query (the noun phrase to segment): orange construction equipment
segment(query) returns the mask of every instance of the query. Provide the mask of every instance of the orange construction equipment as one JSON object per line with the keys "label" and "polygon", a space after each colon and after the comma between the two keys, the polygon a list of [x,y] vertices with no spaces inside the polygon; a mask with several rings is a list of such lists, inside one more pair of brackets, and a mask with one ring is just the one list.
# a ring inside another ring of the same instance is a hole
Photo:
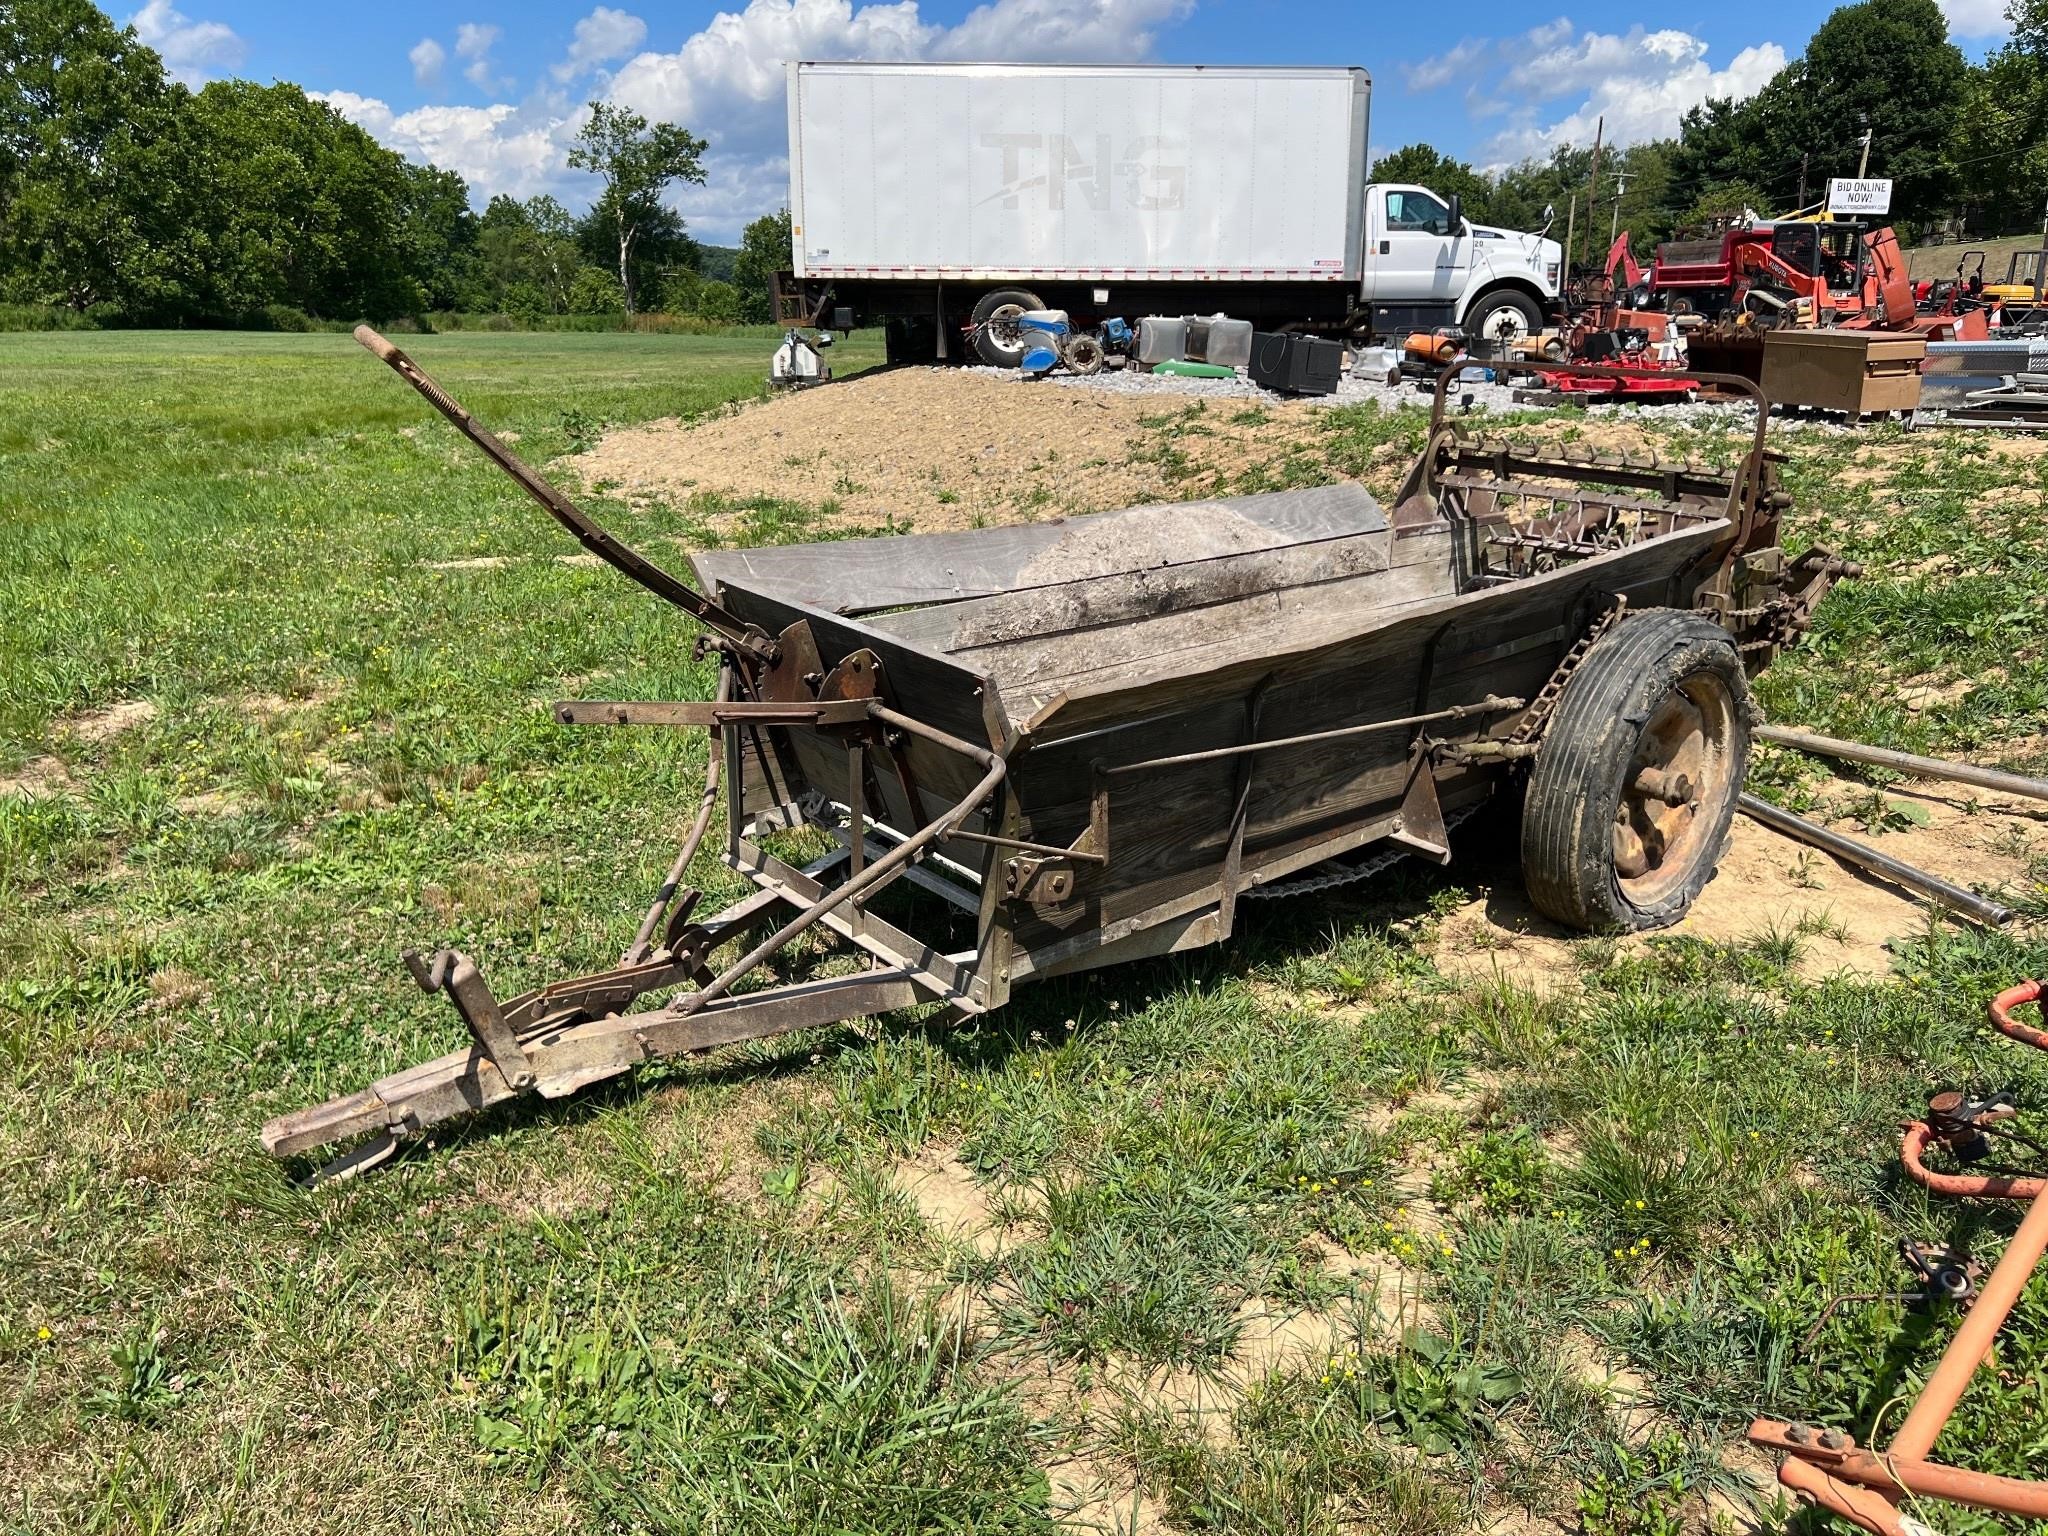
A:
{"label": "orange construction equipment", "polygon": [[[2027,1201],[2030,1207],[1999,1261],[1972,1300],[1961,1325],[1886,1452],[1861,1446],[1840,1430],[1760,1418],[1748,1430],[1750,1443],[1786,1454],[1778,1480],[1797,1495],[1830,1510],[1876,1536],[1925,1536],[1928,1527],[1899,1508],[1912,1497],[1925,1496],[2036,1520],[2048,1520],[2048,1483],[1973,1472],[1926,1459],[2048,1248],[2048,1176],[1943,1173],[1928,1169],[1922,1159],[1929,1147],[1940,1147],[1966,1161],[1984,1155],[1998,1122],[2016,1112],[2007,1094],[1974,1101],[1951,1091],[1931,1100],[1927,1119],[1907,1127],[1900,1156],[1909,1176],[1934,1193],[1958,1197]],[[2029,1046],[2048,1051],[2048,1031],[2018,1021],[2012,1011],[2026,1004],[2042,1006],[2048,983],[2028,981],[2001,992],[1990,1004],[1990,1021],[2002,1034]]]}

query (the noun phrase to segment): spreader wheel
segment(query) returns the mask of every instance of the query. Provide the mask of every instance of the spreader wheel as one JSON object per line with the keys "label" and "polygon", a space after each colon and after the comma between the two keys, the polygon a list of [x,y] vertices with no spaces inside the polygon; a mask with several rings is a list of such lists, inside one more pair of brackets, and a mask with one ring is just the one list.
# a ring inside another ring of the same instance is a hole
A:
{"label": "spreader wheel", "polygon": [[1744,780],[1749,746],[1748,690],[1739,652],[1727,632],[1701,615],[1654,608],[1624,619],[1589,650],[1563,690],[1532,770],[1525,795],[1521,850],[1525,885],[1536,908],[1560,922],[1589,931],[1640,930],[1678,922],[1717,869]]}

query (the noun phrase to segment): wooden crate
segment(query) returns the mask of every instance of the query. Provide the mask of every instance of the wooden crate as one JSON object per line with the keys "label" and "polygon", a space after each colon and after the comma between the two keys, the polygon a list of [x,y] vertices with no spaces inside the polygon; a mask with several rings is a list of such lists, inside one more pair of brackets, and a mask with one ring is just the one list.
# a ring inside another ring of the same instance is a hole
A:
{"label": "wooden crate", "polygon": [[1853,418],[1872,413],[1913,410],[1919,405],[1922,384],[1920,370],[1926,354],[1926,339],[1915,333],[1839,330],[1775,330],[1766,335],[1761,384],[1773,405],[1804,406],[1843,413]]}

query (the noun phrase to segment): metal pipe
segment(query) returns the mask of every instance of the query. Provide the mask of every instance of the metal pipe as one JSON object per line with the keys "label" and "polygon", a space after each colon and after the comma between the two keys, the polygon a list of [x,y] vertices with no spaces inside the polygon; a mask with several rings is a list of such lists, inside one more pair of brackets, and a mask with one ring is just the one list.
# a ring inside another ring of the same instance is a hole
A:
{"label": "metal pipe", "polygon": [[1881,766],[1918,777],[1954,781],[2048,802],[2048,781],[1970,764],[1922,756],[1780,726],[1762,725],[1753,729],[1754,738],[1814,755]]}
{"label": "metal pipe", "polygon": [[1438,711],[1309,734],[1244,743],[1238,745],[1117,765],[1104,765],[1101,771],[1105,776],[1117,776],[1147,770],[1188,765],[1357,736],[1489,713],[1507,713],[1528,707],[1525,698],[1489,696],[1475,704],[1449,707]]}
{"label": "metal pipe", "polygon": [[1780,1467],[1778,1475],[1781,1484],[1825,1507],[1874,1536],[1906,1536],[1900,1513],[1887,1501],[1873,1492],[1839,1481],[1823,1469],[1791,1455]]}
{"label": "metal pipe", "polygon": [[1996,995],[1989,1006],[1990,1019],[1994,1027],[2007,1037],[2048,1052],[2048,1032],[2021,1023],[2012,1017],[2011,1009],[2030,1002],[2043,1005],[2044,1019],[2048,1019],[2048,982],[2036,980],[2021,983]]}
{"label": "metal pipe", "polygon": [[918,734],[988,765],[983,777],[963,800],[858,874],[825,895],[697,991],[670,1004],[672,1013],[690,1015],[727,991],[734,982],[841,905],[891,879],[929,845],[945,837],[997,789],[1007,773],[1004,757],[948,735],[877,704],[873,716]]}
{"label": "metal pipe", "polygon": [[773,665],[778,655],[776,643],[756,626],[751,626],[610,534],[482,425],[404,352],[366,324],[354,329],[355,339],[400,375],[589,550],[633,580],[677,606],[762,663]]}
{"label": "metal pipe", "polygon": [[1870,846],[1834,832],[1745,792],[1739,796],[1738,808],[1748,816],[1783,835],[1811,845],[1984,924],[1997,927],[2013,920],[2012,910],[1883,853]]}
{"label": "metal pipe", "polygon": [[[1997,1266],[1993,1269],[1890,1446],[1887,1455],[1909,1462],[1923,1460],[1934,1444],[2048,1247],[2048,1200],[2036,1197]],[[2029,1507],[2014,1511],[2048,1519],[2048,1485],[2035,1484]],[[1958,1497],[1943,1491],[1942,1497]]]}
{"label": "metal pipe", "polygon": [[[720,761],[722,753],[718,729],[714,726],[709,735],[705,782],[695,819],[665,879],[641,923],[632,942],[621,957],[621,965],[634,965],[647,958],[653,933],[660,924],[704,838],[717,803],[720,785]],[[732,672],[731,664],[721,663],[714,701],[718,705],[729,701]]]}
{"label": "metal pipe", "polygon": [[1998,1174],[1964,1174],[1935,1172],[1924,1165],[1924,1154],[1936,1140],[1930,1126],[1916,1120],[1907,1126],[1902,1139],[1901,1160],[1910,1178],[1933,1193],[1958,1198],[1987,1198],[2035,1200],[2048,1192],[2048,1178]]}

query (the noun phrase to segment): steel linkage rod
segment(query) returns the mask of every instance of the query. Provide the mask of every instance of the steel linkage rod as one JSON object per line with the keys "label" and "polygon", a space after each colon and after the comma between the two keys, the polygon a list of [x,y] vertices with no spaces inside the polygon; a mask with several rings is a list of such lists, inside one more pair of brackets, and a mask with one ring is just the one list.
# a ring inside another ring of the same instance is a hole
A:
{"label": "steel linkage rod", "polygon": [[[718,729],[714,727],[709,736],[705,781],[695,818],[671,867],[641,923],[633,941],[621,957],[621,965],[634,965],[648,957],[651,938],[661,923],[706,834],[719,798],[721,747]],[[722,705],[730,700],[732,667],[722,662],[713,703]]]}
{"label": "steel linkage rod", "polygon": [[765,666],[777,660],[777,644],[757,627],[743,621],[609,533],[496,437],[395,345],[368,325],[359,325],[353,334],[359,343],[390,366],[590,551],[641,585],[682,609]]}
{"label": "steel linkage rod", "polygon": [[669,1006],[676,1015],[688,1016],[728,991],[735,982],[842,905],[894,879],[929,846],[951,835],[1002,783],[1008,770],[1005,756],[941,732],[927,724],[876,703],[870,709],[874,719],[925,738],[982,764],[986,771],[974,787],[950,809],[844,883],[830,891],[695,992],[679,997]]}

